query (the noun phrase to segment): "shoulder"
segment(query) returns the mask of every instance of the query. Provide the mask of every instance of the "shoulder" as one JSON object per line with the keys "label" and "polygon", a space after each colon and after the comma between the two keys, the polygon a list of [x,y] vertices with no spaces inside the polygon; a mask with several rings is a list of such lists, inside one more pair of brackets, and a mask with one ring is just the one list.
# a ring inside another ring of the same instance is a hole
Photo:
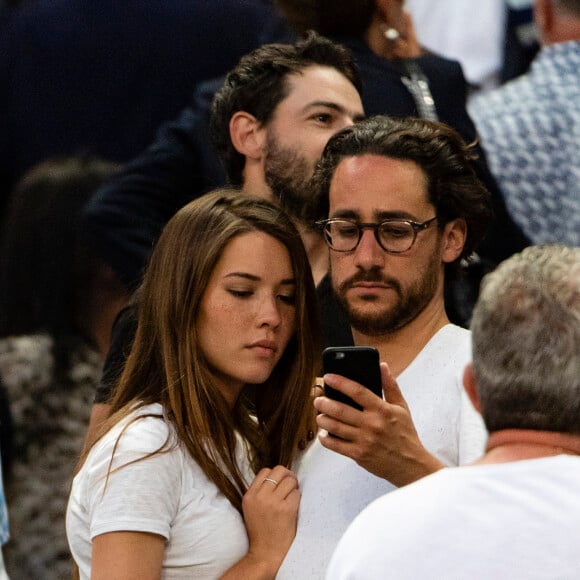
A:
{"label": "shoulder", "polygon": [[130,486],[136,488],[148,488],[152,486],[167,490],[173,488],[178,495],[187,458],[172,426],[165,420],[161,405],[154,404],[140,407],[118,422],[99,440],[92,447],[75,479],[76,486],[89,492],[101,490],[103,496],[110,493],[114,495]]}
{"label": "shoulder", "polygon": [[471,332],[468,330],[453,324],[447,324],[438,331],[431,339],[424,348],[421,355],[427,355],[436,358],[443,357],[447,361],[458,361],[462,363],[465,359],[469,359],[471,355]]}
{"label": "shoulder", "polygon": [[[162,406],[157,403],[140,407],[130,413],[111,428],[93,447],[87,459],[88,463],[94,457],[109,455],[114,450],[115,457],[120,458],[124,457],[133,459],[153,453],[167,446],[175,445],[177,437],[173,428],[165,419]],[[120,459],[115,459],[113,463],[118,463]]]}

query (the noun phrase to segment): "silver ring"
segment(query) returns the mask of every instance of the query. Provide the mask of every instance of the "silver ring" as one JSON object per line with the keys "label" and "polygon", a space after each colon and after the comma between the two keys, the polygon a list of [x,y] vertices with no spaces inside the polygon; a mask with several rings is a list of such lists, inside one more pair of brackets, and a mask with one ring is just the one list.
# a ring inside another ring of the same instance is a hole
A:
{"label": "silver ring", "polygon": [[279,482],[271,478],[265,478],[263,482],[269,482],[273,484],[276,488],[278,486]]}

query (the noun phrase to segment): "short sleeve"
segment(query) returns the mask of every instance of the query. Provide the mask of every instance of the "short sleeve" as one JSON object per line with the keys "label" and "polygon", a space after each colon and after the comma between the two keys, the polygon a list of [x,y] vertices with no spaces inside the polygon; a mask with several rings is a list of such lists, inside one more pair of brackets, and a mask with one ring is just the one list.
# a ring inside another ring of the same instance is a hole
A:
{"label": "short sleeve", "polygon": [[[132,421],[123,433],[120,429],[115,429],[93,449],[84,466],[86,482],[84,490],[90,525],[90,539],[100,534],[117,531],[137,531],[159,534],[168,540],[172,524],[178,511],[184,465],[182,452],[163,419],[154,417],[145,417]],[[169,436],[169,450],[157,452],[166,442]]]}

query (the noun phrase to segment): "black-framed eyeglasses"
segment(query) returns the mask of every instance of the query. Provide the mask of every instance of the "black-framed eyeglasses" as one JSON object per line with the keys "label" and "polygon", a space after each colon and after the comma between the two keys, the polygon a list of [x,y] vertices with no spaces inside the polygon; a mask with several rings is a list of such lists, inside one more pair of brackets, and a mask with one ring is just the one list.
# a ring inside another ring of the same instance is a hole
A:
{"label": "black-framed eyeglasses", "polygon": [[364,229],[372,229],[378,244],[385,251],[391,253],[401,253],[410,249],[415,242],[418,232],[425,230],[437,220],[437,216],[421,223],[403,219],[388,219],[378,223],[363,223],[348,219],[336,218],[321,220],[315,223],[323,232],[326,242],[332,250],[339,252],[350,252],[356,249],[362,237]]}

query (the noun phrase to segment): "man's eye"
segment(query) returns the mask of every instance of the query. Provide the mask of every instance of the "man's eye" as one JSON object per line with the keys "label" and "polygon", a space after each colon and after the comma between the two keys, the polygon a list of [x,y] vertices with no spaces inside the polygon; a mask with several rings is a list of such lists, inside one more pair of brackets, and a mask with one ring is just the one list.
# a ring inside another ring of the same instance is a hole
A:
{"label": "man's eye", "polygon": [[330,124],[332,121],[332,117],[330,114],[326,113],[319,113],[311,117],[315,120],[323,124]]}
{"label": "man's eye", "polygon": [[346,238],[352,238],[358,236],[358,228],[353,225],[340,225],[335,227],[335,233],[341,237]]}
{"label": "man's eye", "polygon": [[403,226],[385,225],[380,228],[380,235],[391,238],[398,238],[405,237],[409,235],[409,229]]}

